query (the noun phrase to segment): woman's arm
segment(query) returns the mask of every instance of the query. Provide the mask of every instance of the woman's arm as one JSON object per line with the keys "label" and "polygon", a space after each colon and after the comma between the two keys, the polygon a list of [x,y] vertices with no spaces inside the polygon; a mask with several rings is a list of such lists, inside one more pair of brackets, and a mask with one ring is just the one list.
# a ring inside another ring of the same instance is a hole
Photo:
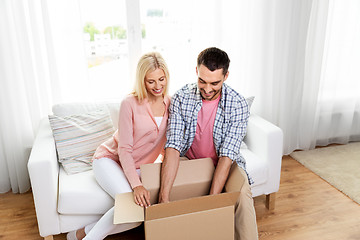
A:
{"label": "woman's arm", "polygon": [[132,155],[134,146],[133,144],[134,138],[133,133],[134,129],[133,116],[134,115],[130,99],[126,98],[121,104],[119,113],[118,132],[118,150],[119,160],[122,168],[126,177],[130,184],[132,189],[138,186],[142,185],[139,177],[136,171],[135,163]]}
{"label": "woman's arm", "polygon": [[136,171],[136,168],[134,160],[132,156],[133,148],[133,133],[134,129],[133,118],[133,109],[129,100],[130,99],[125,99],[121,104],[119,113],[118,138],[119,139],[118,146],[119,161],[126,177],[130,184],[130,185],[134,192],[134,200],[136,204],[146,207],[150,205],[150,193],[143,187],[139,177]]}

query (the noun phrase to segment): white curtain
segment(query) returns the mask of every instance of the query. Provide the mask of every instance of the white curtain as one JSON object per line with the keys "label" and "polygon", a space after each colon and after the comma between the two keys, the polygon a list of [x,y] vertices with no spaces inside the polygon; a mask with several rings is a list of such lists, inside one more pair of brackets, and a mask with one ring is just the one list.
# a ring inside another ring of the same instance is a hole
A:
{"label": "white curtain", "polygon": [[350,141],[360,141],[360,70],[359,66],[360,60],[360,2],[356,0],[348,0],[344,1],[330,1],[329,15],[326,39],[323,69],[320,81],[320,88],[316,116],[317,120],[316,133],[316,145],[327,145],[331,143],[339,143],[344,144]]}
{"label": "white curtain", "polygon": [[51,90],[49,93],[49,80],[50,74],[48,70],[49,66],[49,57],[46,51],[46,38],[41,27],[43,20],[37,12],[41,10],[36,2],[30,4],[26,1],[0,1],[0,28],[2,32],[0,35],[0,73],[1,85],[0,92],[1,106],[0,111],[1,115],[0,130],[0,146],[1,150],[0,161],[0,192],[2,193],[11,190],[15,193],[20,192],[26,192],[30,187],[28,173],[26,165],[31,149],[34,136],[36,130],[40,119],[47,111],[51,103]]}
{"label": "white curtain", "polygon": [[330,0],[274,0],[264,1],[258,0],[252,1],[248,0],[235,5],[224,5],[224,22],[236,21],[235,28],[230,31],[224,31],[222,43],[224,49],[231,53],[232,60],[230,71],[229,83],[247,96],[252,95],[256,96],[252,110],[280,127],[284,133],[284,154],[288,154],[297,149],[311,149],[318,145],[326,145],[330,143],[343,143],[360,140],[360,108],[359,104],[360,96],[359,53],[360,41],[359,34],[360,12],[359,1],[353,0],[342,1]]}
{"label": "white curtain", "polygon": [[[76,24],[70,24],[66,21],[73,21],[72,15],[79,17],[76,1],[72,1],[8,0],[1,0],[0,5],[0,78],[1,82],[0,95],[0,193],[8,192],[21,193],[30,189],[30,183],[27,168],[27,163],[33,142],[40,120],[51,112],[51,106],[55,103],[66,101],[74,101],[79,99],[77,92],[87,87],[81,87],[85,80],[84,76],[85,62],[79,59],[83,53],[76,43],[81,42],[82,31],[76,28]],[[52,17],[55,11],[68,18],[58,19]],[[77,78],[77,82],[70,82]]]}

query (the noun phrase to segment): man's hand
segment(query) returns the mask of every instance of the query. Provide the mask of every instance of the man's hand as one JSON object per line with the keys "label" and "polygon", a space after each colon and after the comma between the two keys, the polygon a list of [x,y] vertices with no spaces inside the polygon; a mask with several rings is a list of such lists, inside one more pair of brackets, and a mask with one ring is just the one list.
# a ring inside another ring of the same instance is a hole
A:
{"label": "man's hand", "polygon": [[221,193],[223,189],[228,178],[228,177],[232,163],[232,161],[230,158],[226,157],[220,157],[218,163],[218,164],[215,170],[213,179],[210,191],[210,195],[217,194]]}
{"label": "man's hand", "polygon": [[158,203],[166,203],[170,202],[169,199],[170,198],[163,199],[165,198],[160,197],[162,196],[160,194]]}
{"label": "man's hand", "polygon": [[159,195],[159,203],[164,203],[169,202],[170,198],[170,192],[172,187],[178,170],[180,153],[175,149],[171,148],[167,148],[165,152],[165,156],[164,160],[162,164],[161,173],[161,183]]}
{"label": "man's hand", "polygon": [[147,190],[142,186],[138,186],[133,189],[134,193],[134,200],[136,204],[143,207],[147,207],[151,205],[150,202],[150,192]]}

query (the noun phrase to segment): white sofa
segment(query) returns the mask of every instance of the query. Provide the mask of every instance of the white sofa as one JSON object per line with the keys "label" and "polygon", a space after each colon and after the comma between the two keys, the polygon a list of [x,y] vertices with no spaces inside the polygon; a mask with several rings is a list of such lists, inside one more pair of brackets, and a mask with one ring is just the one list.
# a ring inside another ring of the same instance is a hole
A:
{"label": "white sofa", "polygon": [[[113,206],[113,200],[96,182],[92,170],[72,175],[67,175],[62,167],[58,162],[55,144],[48,118],[44,118],[41,122],[32,150],[29,160],[28,165],[36,211],[37,218],[40,235],[46,239],[53,239],[53,235],[68,232],[82,227],[99,219],[107,210]],[[282,155],[283,137],[281,129],[267,121],[257,115],[251,114],[249,121],[247,134],[245,140],[247,147],[240,149],[247,162],[247,168],[255,183],[252,186],[252,192],[254,197],[265,194],[267,198],[267,205],[270,209],[274,207],[275,195],[279,188]],[[53,107],[53,114],[62,116],[85,113],[104,106],[109,109],[114,126],[117,126],[119,103],[77,104],[59,104]]]}

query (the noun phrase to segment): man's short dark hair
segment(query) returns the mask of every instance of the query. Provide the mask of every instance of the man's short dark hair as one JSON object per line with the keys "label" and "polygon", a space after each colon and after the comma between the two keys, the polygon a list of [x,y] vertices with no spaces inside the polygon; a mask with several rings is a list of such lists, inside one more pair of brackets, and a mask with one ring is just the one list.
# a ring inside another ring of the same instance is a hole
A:
{"label": "man's short dark hair", "polygon": [[223,75],[225,76],[228,71],[230,60],[226,52],[222,50],[215,47],[211,47],[204,50],[198,55],[197,64],[198,69],[202,63],[206,67],[211,71],[214,71],[218,69],[223,69]]}

